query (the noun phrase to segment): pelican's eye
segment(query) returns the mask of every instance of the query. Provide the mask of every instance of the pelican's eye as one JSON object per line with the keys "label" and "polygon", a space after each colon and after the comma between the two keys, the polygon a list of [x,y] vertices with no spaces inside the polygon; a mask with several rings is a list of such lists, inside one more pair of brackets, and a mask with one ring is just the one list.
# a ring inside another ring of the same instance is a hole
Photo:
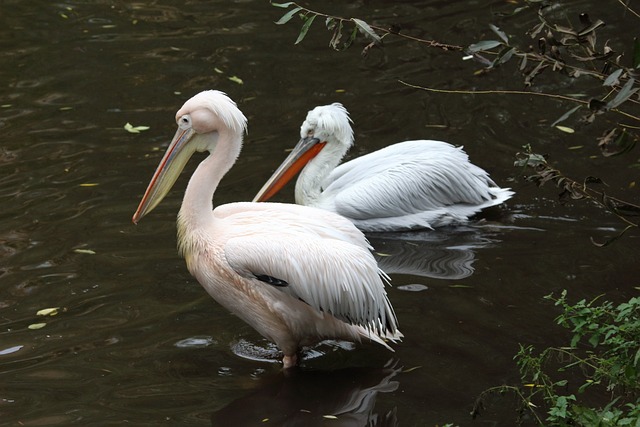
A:
{"label": "pelican's eye", "polygon": [[192,126],[191,119],[189,115],[184,115],[178,119],[178,125],[182,130],[187,129],[191,127]]}

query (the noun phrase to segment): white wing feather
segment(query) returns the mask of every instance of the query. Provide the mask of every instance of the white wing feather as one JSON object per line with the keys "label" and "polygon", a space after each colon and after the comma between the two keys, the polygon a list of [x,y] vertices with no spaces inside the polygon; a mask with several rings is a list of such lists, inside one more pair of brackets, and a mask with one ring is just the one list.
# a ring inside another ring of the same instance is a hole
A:
{"label": "white wing feather", "polygon": [[[397,332],[397,320],[384,289],[386,276],[378,267],[362,234],[346,219],[322,210],[296,209],[296,205],[286,205],[262,203],[249,205],[261,208],[233,214],[233,220],[243,223],[256,223],[249,217],[260,215],[261,227],[236,227],[244,230],[241,236],[230,238],[225,245],[225,255],[230,266],[240,275],[255,280],[257,286],[270,286],[256,280],[257,275],[267,275],[287,282],[289,285],[275,288],[305,302],[318,310],[326,312],[345,322],[362,326],[381,335]],[[345,230],[341,230],[317,225],[325,222],[313,222],[317,213],[325,219],[329,216],[342,225]],[[275,213],[268,205],[278,205],[277,215],[264,215],[265,210]],[[292,218],[298,214],[304,214],[304,219],[296,217],[294,228]],[[277,234],[268,230],[270,229],[278,230]],[[354,234],[362,237],[354,238]],[[360,244],[354,245],[354,240]]]}
{"label": "white wing feather", "polygon": [[501,189],[492,181],[487,172],[469,162],[468,156],[462,149],[440,141],[418,140],[399,143],[360,157],[340,165],[326,179],[319,207],[331,210],[356,221],[413,217],[427,219],[446,214],[463,219],[486,207],[498,204],[510,197],[513,193],[507,189]]}

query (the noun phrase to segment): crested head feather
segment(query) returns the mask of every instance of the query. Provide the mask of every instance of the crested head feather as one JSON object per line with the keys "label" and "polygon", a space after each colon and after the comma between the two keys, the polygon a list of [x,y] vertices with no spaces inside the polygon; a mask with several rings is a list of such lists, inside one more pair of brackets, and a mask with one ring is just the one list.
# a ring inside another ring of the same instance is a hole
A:
{"label": "crested head feather", "polygon": [[323,135],[333,135],[337,140],[342,141],[351,146],[354,140],[353,130],[351,126],[352,121],[346,108],[340,103],[335,102],[329,105],[319,106],[308,112],[306,119],[301,128],[301,137],[309,136],[311,132],[316,138],[323,139]]}
{"label": "crested head feather", "polygon": [[180,117],[187,111],[192,111],[200,107],[205,107],[212,111],[224,124],[228,128],[241,134],[247,133],[247,119],[237,106],[236,103],[223,92],[216,90],[207,90],[199,93],[188,100],[176,114],[176,117]]}

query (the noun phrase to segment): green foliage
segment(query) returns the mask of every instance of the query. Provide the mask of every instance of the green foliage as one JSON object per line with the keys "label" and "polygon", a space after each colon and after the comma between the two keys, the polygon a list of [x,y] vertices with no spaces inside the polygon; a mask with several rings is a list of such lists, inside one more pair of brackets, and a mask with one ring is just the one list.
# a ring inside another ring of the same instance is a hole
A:
{"label": "green foliage", "polygon": [[[595,84],[584,93],[568,95],[535,91],[467,91],[439,90],[401,82],[409,87],[433,92],[508,95],[535,95],[555,99],[572,105],[561,117],[550,121],[553,127],[564,132],[574,133],[576,128],[582,130],[589,129],[582,125],[594,122],[598,116],[605,115],[610,127],[596,140],[603,156],[608,157],[625,154],[632,150],[640,138],[640,88],[637,71],[640,67],[640,39],[622,40],[634,34],[619,34],[618,44],[630,46],[627,54],[615,52],[608,37],[605,42],[599,41],[598,34],[606,25],[601,19],[591,19],[588,13],[580,13],[572,24],[561,10],[565,5],[551,3],[545,0],[526,0],[511,11],[493,13],[507,23],[528,11],[537,13],[538,22],[521,36],[511,35],[494,24],[487,24],[495,38],[470,43],[466,47],[449,44],[436,40],[427,40],[404,34],[398,25],[372,25],[359,18],[346,18],[327,14],[309,9],[295,2],[271,3],[276,7],[289,9],[276,23],[281,24],[290,22],[292,17],[299,16],[303,23],[295,44],[301,43],[307,35],[315,17],[324,17],[327,30],[332,33],[328,46],[335,50],[349,49],[360,34],[368,43],[361,52],[365,57],[372,47],[381,47],[384,37],[393,36],[447,52],[466,53],[465,59],[472,59],[483,66],[473,74],[480,75],[517,62],[516,72],[522,75],[525,87],[529,88],[545,73],[553,72],[572,79],[592,78]],[[640,18],[640,14],[620,0],[621,12],[629,15],[629,19]],[[577,126],[559,124],[568,120],[578,121]],[[640,161],[631,166],[640,167]]]}
{"label": "green foliage", "polygon": [[[573,333],[569,346],[548,348],[536,355],[532,346],[522,346],[515,357],[524,385],[530,392],[518,391],[525,408],[534,414],[539,423],[543,424],[537,412],[542,408],[546,408],[545,424],[557,426],[575,425],[584,426],[640,426],[640,297],[635,297],[624,303],[616,305],[608,301],[598,303],[598,298],[591,301],[582,300],[570,305],[568,301],[564,290],[558,299],[550,295],[544,298],[554,301],[555,305],[562,308],[563,312],[556,319],[557,323]],[[590,391],[597,395],[605,391],[611,400],[602,408],[590,407],[581,402],[586,400]],[[577,376],[583,378],[581,384],[572,383]],[[575,392],[567,394],[568,389]]]}

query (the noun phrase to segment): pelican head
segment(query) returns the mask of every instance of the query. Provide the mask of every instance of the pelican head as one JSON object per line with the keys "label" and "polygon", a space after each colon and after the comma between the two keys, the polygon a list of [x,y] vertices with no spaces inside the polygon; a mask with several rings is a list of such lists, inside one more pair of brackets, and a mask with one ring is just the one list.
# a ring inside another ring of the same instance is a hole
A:
{"label": "pelican head", "polygon": [[[316,107],[309,111],[300,129],[300,140],[288,156],[273,174],[254,198],[253,202],[267,201],[277,193],[299,172],[313,159],[317,157],[324,157],[317,162],[327,171],[334,169],[353,144],[354,137],[348,112],[341,103],[333,103],[329,105]],[[322,152],[324,156],[317,156]]]}
{"label": "pelican head", "polygon": [[[225,93],[215,90],[210,90],[201,92],[188,100],[178,111],[175,118],[178,128],[153,176],[143,197],[132,219],[135,224],[158,205],[170,190],[190,158],[194,153],[207,151],[211,153],[215,150],[220,134],[225,133],[242,134],[246,131],[247,119],[232,100]],[[240,150],[240,144],[238,144],[236,157]]]}

